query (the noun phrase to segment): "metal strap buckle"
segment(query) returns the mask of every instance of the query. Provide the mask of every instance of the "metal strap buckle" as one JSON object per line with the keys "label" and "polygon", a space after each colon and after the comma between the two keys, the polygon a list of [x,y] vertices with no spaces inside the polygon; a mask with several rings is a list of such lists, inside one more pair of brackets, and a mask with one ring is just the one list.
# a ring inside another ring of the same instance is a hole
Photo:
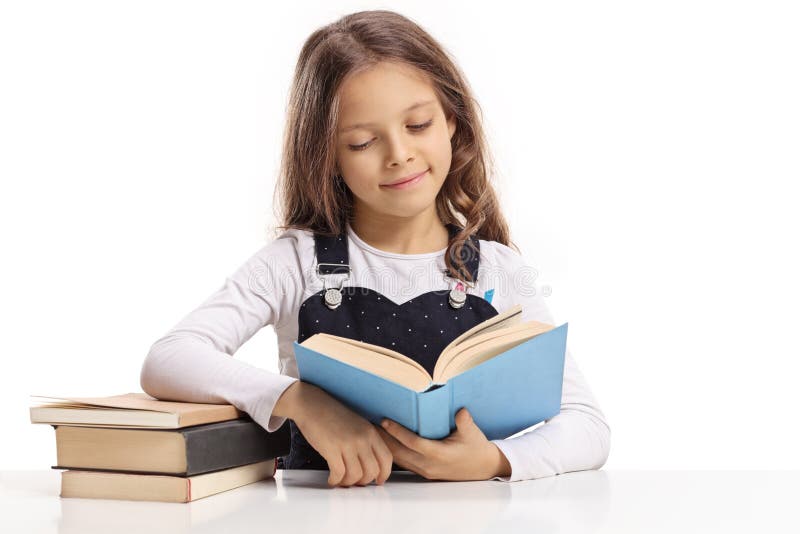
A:
{"label": "metal strap buckle", "polygon": [[[342,302],[342,288],[344,287],[344,283],[350,278],[351,270],[348,264],[319,263],[316,270],[319,277],[322,278],[323,284],[323,290],[324,302],[329,309],[334,310],[340,306]],[[339,288],[329,288],[326,277],[336,276],[345,273],[328,273],[324,274],[320,272],[320,266],[327,265],[343,268],[347,268],[346,276],[339,281]]]}
{"label": "metal strap buckle", "polygon": [[460,281],[465,287],[469,289],[473,289],[477,284],[477,280],[470,282],[465,281],[449,276],[447,268],[443,270],[444,279],[449,285],[453,282],[450,281],[455,281],[453,288]]}
{"label": "metal strap buckle", "polygon": [[320,272],[320,266],[333,266],[339,268],[347,268],[347,274],[349,279],[351,271],[349,264],[322,263],[318,263],[316,269],[318,276],[325,276],[343,274],[345,273],[324,273],[324,274]]}

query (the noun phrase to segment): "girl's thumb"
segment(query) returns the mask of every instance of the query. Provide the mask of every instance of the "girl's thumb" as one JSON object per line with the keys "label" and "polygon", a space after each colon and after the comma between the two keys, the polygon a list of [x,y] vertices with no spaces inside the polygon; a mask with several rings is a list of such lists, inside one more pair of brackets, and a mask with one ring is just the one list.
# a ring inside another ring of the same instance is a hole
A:
{"label": "girl's thumb", "polygon": [[466,408],[462,408],[456,415],[456,424],[457,428],[462,429],[460,428],[469,426],[474,423],[471,415]]}

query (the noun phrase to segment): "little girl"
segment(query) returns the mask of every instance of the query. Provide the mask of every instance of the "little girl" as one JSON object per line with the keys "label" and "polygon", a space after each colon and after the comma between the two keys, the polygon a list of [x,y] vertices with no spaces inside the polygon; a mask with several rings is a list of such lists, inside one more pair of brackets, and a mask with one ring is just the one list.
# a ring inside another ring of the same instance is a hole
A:
{"label": "little girl", "polygon": [[[216,292],[152,345],[141,371],[142,390],[159,399],[233,404],[271,433],[288,423],[291,431],[291,452],[277,463],[280,468],[328,469],[330,486],[383,484],[393,468],[411,470],[429,479],[514,481],[602,467],[608,457],[610,432],[604,416],[571,355],[567,349],[560,413],[527,433],[508,439],[488,440],[463,408],[456,414],[456,429],[444,440],[426,440],[391,420],[375,426],[319,388],[299,380],[292,345],[320,331],[380,345],[410,356],[431,372],[439,351],[462,332],[518,303],[523,307],[523,319],[555,324],[546,303],[528,281],[531,271],[520,254],[509,247],[509,232],[491,183],[489,157],[475,102],[466,80],[438,43],[419,26],[395,12],[378,10],[350,14],[312,34],[302,48],[294,75],[285,133],[280,188],[282,233],[250,257]],[[243,344],[267,324],[277,333],[281,375],[230,358]]]}

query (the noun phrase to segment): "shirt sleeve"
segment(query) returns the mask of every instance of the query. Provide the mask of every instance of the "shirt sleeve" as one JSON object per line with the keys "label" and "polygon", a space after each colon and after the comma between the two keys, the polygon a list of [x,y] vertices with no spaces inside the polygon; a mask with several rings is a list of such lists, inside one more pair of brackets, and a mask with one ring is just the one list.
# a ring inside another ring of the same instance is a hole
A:
{"label": "shirt sleeve", "polygon": [[[521,435],[511,438],[491,440],[506,457],[511,467],[511,475],[504,477],[493,477],[493,479],[508,482],[545,477],[580,470],[598,469],[604,465],[608,457],[610,448],[610,428],[597,401],[571,353],[568,339],[566,353],[560,413]],[[535,320],[555,325],[554,319],[539,289],[531,279],[534,271],[519,253],[503,245],[498,245],[496,252],[496,267],[508,275],[504,289],[509,292],[506,300],[509,306],[518,303],[523,307],[522,321]]]}
{"label": "shirt sleeve", "polygon": [[271,415],[279,396],[298,379],[272,372],[235,359],[231,356],[262,327],[280,322],[289,314],[288,304],[300,294],[299,269],[289,268],[297,265],[294,239],[283,235],[254,254],[230,276],[213,294],[152,345],[141,368],[140,385],[146,393],[158,399],[202,403],[231,404],[246,413],[269,432],[275,432],[287,419]]}

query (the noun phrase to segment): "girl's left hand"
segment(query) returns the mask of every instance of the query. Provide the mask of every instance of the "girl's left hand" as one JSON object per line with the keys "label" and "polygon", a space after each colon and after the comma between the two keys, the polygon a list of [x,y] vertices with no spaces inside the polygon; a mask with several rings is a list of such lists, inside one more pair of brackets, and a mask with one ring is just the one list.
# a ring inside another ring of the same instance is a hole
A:
{"label": "girl's left hand", "polygon": [[507,459],[497,446],[487,439],[474,422],[466,408],[462,408],[455,416],[456,430],[443,440],[431,440],[423,438],[398,423],[388,419],[381,421],[385,426],[378,428],[380,434],[391,451],[395,463],[428,479],[443,480],[487,480],[495,476],[507,476],[511,472]]}

